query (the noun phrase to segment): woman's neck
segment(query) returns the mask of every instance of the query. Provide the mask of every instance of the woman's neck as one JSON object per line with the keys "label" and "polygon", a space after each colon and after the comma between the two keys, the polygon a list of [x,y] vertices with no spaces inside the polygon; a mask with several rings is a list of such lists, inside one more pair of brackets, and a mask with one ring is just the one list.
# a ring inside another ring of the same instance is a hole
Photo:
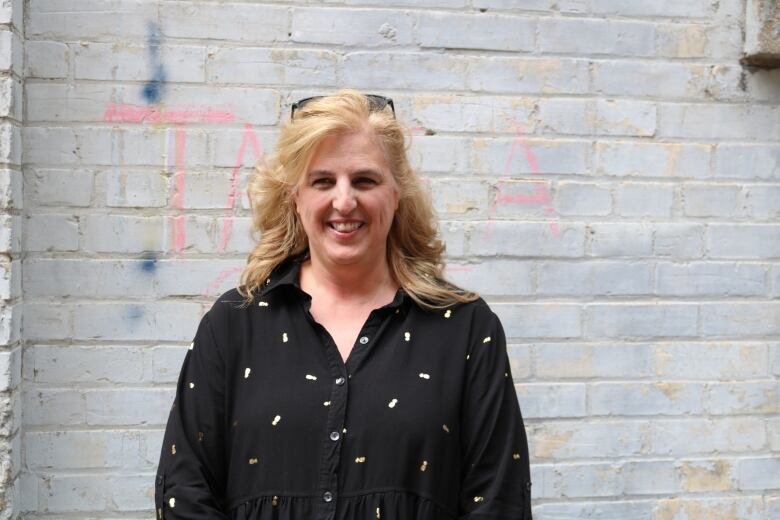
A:
{"label": "woman's neck", "polygon": [[375,262],[368,266],[350,265],[326,265],[315,258],[309,258],[302,263],[300,274],[300,283],[303,290],[314,297],[319,296],[349,304],[360,305],[374,302],[378,299],[387,299],[387,295],[393,295],[398,287],[391,275],[387,261]]}

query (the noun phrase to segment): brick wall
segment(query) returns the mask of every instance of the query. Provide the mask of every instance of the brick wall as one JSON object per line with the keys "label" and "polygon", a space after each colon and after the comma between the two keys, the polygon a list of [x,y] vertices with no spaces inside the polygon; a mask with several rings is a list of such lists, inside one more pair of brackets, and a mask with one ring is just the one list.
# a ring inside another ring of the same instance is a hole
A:
{"label": "brick wall", "polygon": [[[450,277],[485,296],[503,320],[531,446],[536,519],[771,519],[780,513],[780,73],[741,68],[744,2],[737,0],[377,0],[229,2],[146,0],[28,0],[22,40],[20,2],[3,2],[0,30],[3,265],[0,383],[3,424],[0,447],[6,490],[18,489],[17,507],[30,518],[152,518],[153,479],[164,425],[181,362],[199,318],[218,294],[234,284],[251,244],[245,186],[252,164],[270,149],[293,100],[347,86],[393,96],[399,117],[411,127],[413,160],[428,180],[448,246]],[[22,266],[24,297],[24,356],[17,331]],[[24,210],[21,206],[19,164],[23,165]],[[23,212],[23,234],[11,226]],[[24,399],[17,402],[20,364]],[[21,486],[11,485],[21,463]],[[21,118],[21,76],[26,103]]]}

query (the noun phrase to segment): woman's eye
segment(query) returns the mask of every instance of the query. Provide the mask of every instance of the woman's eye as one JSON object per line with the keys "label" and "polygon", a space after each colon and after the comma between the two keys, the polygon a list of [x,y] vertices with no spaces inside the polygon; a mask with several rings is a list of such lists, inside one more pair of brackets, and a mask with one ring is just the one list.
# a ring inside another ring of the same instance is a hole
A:
{"label": "woman's eye", "polygon": [[332,182],[332,180],[327,178],[320,178],[312,181],[312,186],[317,187],[325,187],[329,186]]}
{"label": "woman's eye", "polygon": [[371,178],[367,177],[362,177],[355,180],[356,184],[365,186],[369,186],[377,184],[375,180]]}

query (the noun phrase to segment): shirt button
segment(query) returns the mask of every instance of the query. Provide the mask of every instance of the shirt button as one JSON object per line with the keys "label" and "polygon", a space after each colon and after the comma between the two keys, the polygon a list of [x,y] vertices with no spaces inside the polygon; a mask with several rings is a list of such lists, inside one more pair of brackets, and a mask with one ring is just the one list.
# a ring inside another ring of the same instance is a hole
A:
{"label": "shirt button", "polygon": [[366,336],[362,336],[361,338],[360,336],[359,342],[362,344],[367,344],[369,340],[370,339]]}
{"label": "shirt button", "polygon": [[327,491],[323,493],[323,500],[326,502],[331,502],[333,498],[333,496],[331,492]]}
{"label": "shirt button", "polygon": [[345,379],[342,377],[340,377],[335,380],[335,382],[338,386],[339,384],[339,386],[344,384],[345,383]]}
{"label": "shirt button", "polygon": [[330,439],[333,441],[338,441],[340,437],[340,434],[336,431],[334,431],[330,433]]}

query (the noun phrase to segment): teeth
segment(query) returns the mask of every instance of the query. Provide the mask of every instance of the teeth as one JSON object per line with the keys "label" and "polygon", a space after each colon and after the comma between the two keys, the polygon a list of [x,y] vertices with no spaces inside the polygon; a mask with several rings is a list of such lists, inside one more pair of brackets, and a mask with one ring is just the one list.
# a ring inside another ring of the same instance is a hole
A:
{"label": "teeth", "polygon": [[350,223],[332,223],[333,228],[340,232],[349,232],[358,229],[362,224],[358,222],[354,222]]}

